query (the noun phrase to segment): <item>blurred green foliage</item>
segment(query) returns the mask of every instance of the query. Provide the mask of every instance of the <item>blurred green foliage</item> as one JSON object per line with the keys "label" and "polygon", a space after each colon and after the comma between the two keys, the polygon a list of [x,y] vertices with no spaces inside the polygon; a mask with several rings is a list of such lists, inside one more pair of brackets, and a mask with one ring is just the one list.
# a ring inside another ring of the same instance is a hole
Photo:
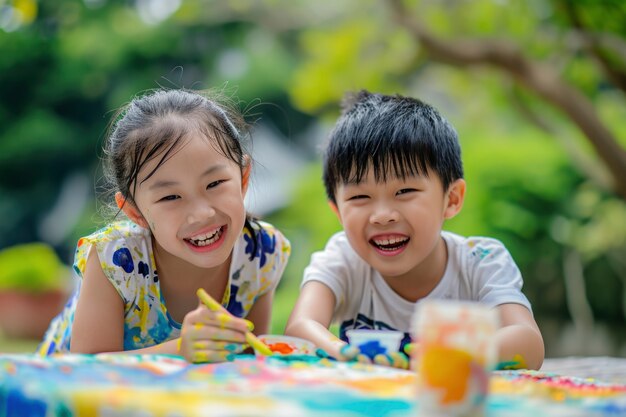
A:
{"label": "blurred green foliage", "polygon": [[[572,319],[566,293],[565,258],[572,252],[579,254],[589,302],[596,319],[622,330],[626,311],[626,204],[602,183],[602,167],[585,138],[564,115],[494,70],[458,70],[435,63],[416,40],[392,18],[387,0],[345,0],[341,2],[312,2],[305,0],[187,0],[180,2],[116,2],[104,0],[0,0],[0,181],[0,248],[46,239],[40,225],[54,207],[67,178],[78,172],[92,179],[95,189],[79,215],[73,216],[61,240],[52,243],[64,262],[70,264],[76,240],[100,225],[94,197],[101,184],[98,158],[110,115],[139,92],[158,87],[219,88],[238,99],[249,120],[270,124],[286,137],[286,146],[308,153],[311,164],[302,172],[289,205],[268,218],[286,234],[293,244],[293,254],[276,297],[273,332],[281,332],[296,297],[302,272],[312,252],[320,249],[340,225],[326,204],[319,162],[312,153],[339,113],[339,102],[345,91],[362,89],[416,96],[436,106],[459,130],[469,190],[464,210],[445,227],[460,234],[493,236],[503,241],[519,264],[525,278],[525,288],[538,318]],[[626,43],[625,5],[620,0],[521,0],[456,2],[429,0],[407,0],[408,9],[442,38],[494,38],[514,41],[526,55],[553,68],[591,101],[607,127],[626,145],[626,104],[622,93],[585,49],[567,8],[574,4],[581,24],[619,46]],[[626,68],[625,57],[606,49],[604,58]]]}
{"label": "blurred green foliage", "polygon": [[52,247],[44,243],[31,243],[12,246],[0,251],[0,291],[13,291],[29,293],[41,293],[51,290],[63,290],[67,285],[70,275],[69,269],[59,258]]}

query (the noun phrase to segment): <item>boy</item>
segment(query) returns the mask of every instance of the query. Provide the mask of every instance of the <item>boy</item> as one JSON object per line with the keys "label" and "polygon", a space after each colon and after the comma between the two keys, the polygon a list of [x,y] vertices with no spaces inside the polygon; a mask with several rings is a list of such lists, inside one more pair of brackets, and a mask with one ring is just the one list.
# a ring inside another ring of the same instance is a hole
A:
{"label": "boy", "polygon": [[[330,135],[323,162],[323,178],[330,205],[345,230],[332,236],[323,251],[315,253],[305,271],[300,295],[286,327],[286,334],[310,340],[333,357],[346,360],[355,356],[355,348],[346,344],[346,331],[353,328],[393,329],[405,332],[403,345],[409,342],[411,320],[416,304],[422,299],[453,299],[478,301],[498,309],[501,325],[496,335],[500,361],[522,360],[528,368],[539,369],[544,357],[543,339],[532,314],[530,304],[521,291],[522,279],[520,272],[506,248],[497,240],[480,237],[465,238],[442,230],[444,221],[455,216],[462,208],[466,189],[457,132],[433,107],[415,99],[401,96],[389,96],[363,91],[344,103],[344,111]],[[340,340],[328,331],[331,321],[340,324]],[[393,366],[406,366],[406,361],[394,361]]]}

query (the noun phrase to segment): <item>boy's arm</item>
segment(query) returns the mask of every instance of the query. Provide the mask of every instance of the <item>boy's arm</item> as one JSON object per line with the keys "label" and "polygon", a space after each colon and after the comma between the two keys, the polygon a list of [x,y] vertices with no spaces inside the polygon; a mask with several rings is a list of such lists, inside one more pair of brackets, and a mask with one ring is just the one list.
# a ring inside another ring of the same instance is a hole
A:
{"label": "boy's arm", "polygon": [[524,305],[510,303],[497,306],[501,322],[500,327],[496,334],[496,341],[498,346],[499,356],[499,361],[512,361],[517,360],[516,355],[520,355],[529,369],[539,369],[543,362],[545,352],[543,340],[539,329],[531,313]]}
{"label": "boy's arm", "polygon": [[285,334],[288,335],[298,337],[312,341],[317,347],[322,349],[331,356],[337,358],[341,357],[340,350],[346,343],[342,341],[328,330],[332,317],[336,302],[334,294],[329,287],[322,283],[317,281],[310,281],[303,286],[295,306],[286,325]]}

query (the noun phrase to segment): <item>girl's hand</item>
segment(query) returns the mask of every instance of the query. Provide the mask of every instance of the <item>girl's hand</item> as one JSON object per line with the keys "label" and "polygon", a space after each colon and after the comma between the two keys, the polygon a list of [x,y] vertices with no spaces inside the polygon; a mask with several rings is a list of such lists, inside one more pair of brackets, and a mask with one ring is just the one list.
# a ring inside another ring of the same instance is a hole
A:
{"label": "girl's hand", "polygon": [[242,352],[245,341],[245,332],[251,330],[252,323],[244,319],[235,317],[224,311],[212,311],[201,303],[197,308],[186,315],[183,321],[181,332],[179,352],[187,361],[195,363],[214,362],[222,362],[230,360],[238,353]]}

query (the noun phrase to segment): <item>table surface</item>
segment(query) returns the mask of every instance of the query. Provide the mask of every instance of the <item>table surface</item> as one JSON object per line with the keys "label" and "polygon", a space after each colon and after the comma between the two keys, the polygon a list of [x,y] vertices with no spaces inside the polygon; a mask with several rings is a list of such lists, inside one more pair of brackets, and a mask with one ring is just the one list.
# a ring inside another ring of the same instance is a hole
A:
{"label": "table surface", "polygon": [[[63,355],[47,359],[27,354],[0,355],[0,416],[60,417],[81,416],[183,417],[218,416],[287,416],[326,417],[339,416],[362,417],[393,417],[418,416],[415,373],[371,365],[335,362],[311,357],[258,359],[252,356],[239,356],[233,363],[189,365],[181,357],[161,355]],[[585,358],[548,359],[541,371],[496,371],[490,378],[490,394],[487,400],[486,417],[525,417],[530,416],[605,417],[626,416],[626,358]],[[588,378],[605,376],[614,381],[602,381]]]}
{"label": "table surface", "polygon": [[540,371],[558,373],[563,375],[574,376],[584,378],[593,378],[604,381],[617,383],[626,384],[626,358],[599,356],[601,357],[575,357],[549,358],[545,360]]}

